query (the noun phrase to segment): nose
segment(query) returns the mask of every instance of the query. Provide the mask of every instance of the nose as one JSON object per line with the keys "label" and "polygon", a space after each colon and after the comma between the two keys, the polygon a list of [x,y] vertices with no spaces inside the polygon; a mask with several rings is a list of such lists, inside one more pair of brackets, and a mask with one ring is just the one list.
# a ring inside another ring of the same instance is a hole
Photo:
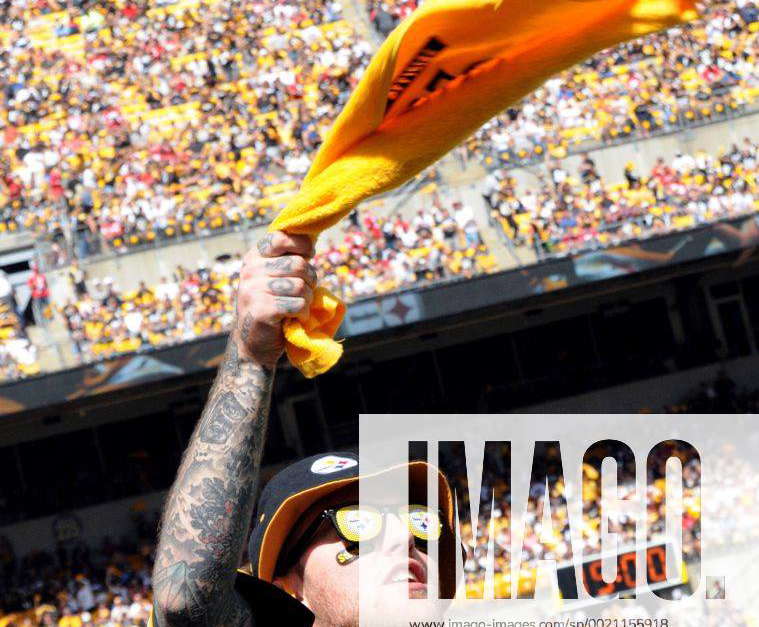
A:
{"label": "nose", "polygon": [[396,553],[404,557],[408,555],[415,545],[415,539],[413,535],[406,524],[399,518],[397,514],[387,513],[385,517],[384,532],[382,538],[382,550],[386,553]]}

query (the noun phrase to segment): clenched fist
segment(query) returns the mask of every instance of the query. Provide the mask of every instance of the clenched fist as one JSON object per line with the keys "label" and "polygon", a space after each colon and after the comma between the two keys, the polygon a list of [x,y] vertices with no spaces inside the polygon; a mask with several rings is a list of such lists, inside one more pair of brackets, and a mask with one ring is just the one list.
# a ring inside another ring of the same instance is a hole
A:
{"label": "clenched fist", "polygon": [[266,235],[258,244],[245,255],[241,269],[237,300],[237,314],[230,340],[236,343],[240,356],[272,369],[284,350],[283,319],[287,317],[303,317],[307,316],[317,278],[315,269],[308,261],[314,254],[312,240],[306,235],[289,235],[279,230]]}

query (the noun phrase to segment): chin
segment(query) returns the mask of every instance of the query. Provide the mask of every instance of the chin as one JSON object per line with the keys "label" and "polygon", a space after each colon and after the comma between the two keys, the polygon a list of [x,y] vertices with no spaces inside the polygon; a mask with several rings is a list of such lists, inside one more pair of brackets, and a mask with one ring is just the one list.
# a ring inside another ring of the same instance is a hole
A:
{"label": "chin", "polygon": [[372,601],[364,600],[361,604],[361,627],[395,625],[401,625],[408,624],[408,621],[426,621],[438,619],[442,616],[437,603],[426,603],[422,600],[427,600],[427,586],[423,584],[410,584],[405,583],[387,584],[376,589]]}

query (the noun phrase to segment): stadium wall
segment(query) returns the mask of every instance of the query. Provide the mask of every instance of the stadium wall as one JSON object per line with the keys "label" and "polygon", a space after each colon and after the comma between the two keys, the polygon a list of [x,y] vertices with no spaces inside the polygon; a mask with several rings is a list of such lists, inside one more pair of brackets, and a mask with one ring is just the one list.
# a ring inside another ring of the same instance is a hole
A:
{"label": "stadium wall", "polygon": [[123,536],[132,536],[134,532],[134,515],[142,514],[149,519],[161,508],[165,495],[165,491],[152,493],[73,511],[65,512],[21,523],[0,527],[0,536],[6,536],[10,541],[16,555],[25,555],[34,551],[54,551],[60,542],[64,545],[81,541],[91,546],[98,546],[107,535],[116,541]]}
{"label": "stadium wall", "polygon": [[[642,273],[657,272],[673,276],[683,272],[680,266],[697,264],[701,270],[731,263],[733,259],[720,259],[726,255],[733,255],[729,244],[719,241],[719,231],[709,224],[698,228],[640,241],[620,247],[587,252],[515,270],[452,281],[361,300],[350,304],[339,336],[353,338],[389,332],[402,329],[420,335],[440,325],[436,320],[455,317],[471,320],[513,311],[558,303],[567,298],[568,289],[577,291],[569,299],[590,298],[594,291],[599,294],[620,289],[620,282],[652,281],[642,278]],[[223,348],[223,336],[202,338],[185,344],[144,351],[42,377],[44,386],[39,379],[26,379],[0,387],[0,413],[9,414],[53,404],[80,400],[90,396],[121,390],[151,381],[189,375],[217,367]],[[729,221],[738,226],[754,218],[748,217]]]}
{"label": "stadium wall", "polygon": [[[650,139],[644,139],[599,149],[591,154],[602,177],[609,181],[621,180],[625,164],[631,161],[636,164],[637,170],[642,173],[648,173],[655,164],[657,157],[663,157],[669,164],[678,151],[688,154],[703,150],[712,155],[716,155],[720,149],[728,149],[733,143],[740,144],[745,137],[754,137],[759,119],[759,112],[749,115],[689,129],[672,134]],[[574,155],[561,161],[570,172],[577,172],[581,159],[581,155]]]}
{"label": "stadium wall", "polygon": [[[244,252],[264,232],[265,227],[260,227],[245,231],[238,231],[200,238],[151,249],[140,250],[83,262],[83,266],[86,270],[90,279],[111,277],[118,289],[127,290],[136,288],[141,280],[148,285],[157,285],[162,276],[170,277],[178,265],[188,266],[195,269],[200,262],[211,266],[218,255]],[[72,287],[68,277],[68,267],[49,272],[48,278],[53,301],[64,302],[73,296]]]}

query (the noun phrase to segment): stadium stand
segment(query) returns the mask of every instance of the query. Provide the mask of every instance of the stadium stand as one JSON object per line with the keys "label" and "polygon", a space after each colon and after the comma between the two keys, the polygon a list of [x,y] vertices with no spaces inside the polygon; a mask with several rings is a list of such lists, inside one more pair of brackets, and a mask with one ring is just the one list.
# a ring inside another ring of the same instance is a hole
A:
{"label": "stadium stand", "polygon": [[[526,570],[522,571],[519,584],[510,580],[510,551],[513,529],[504,513],[510,510],[510,488],[497,471],[484,478],[497,494],[505,495],[503,500],[495,500],[491,511],[494,519],[494,551],[495,561],[494,582],[497,598],[508,597],[511,584],[522,594],[530,594],[537,562],[546,559],[561,562],[572,558],[572,543],[563,482],[558,480],[548,497],[553,523],[558,532],[549,542],[541,542],[540,537],[546,537],[535,489],[544,487],[536,484],[531,487],[527,511],[520,521],[526,527],[522,558]],[[683,490],[683,552],[686,562],[700,560],[701,519],[719,519],[719,512],[734,511],[742,507],[753,513],[759,510],[756,487],[757,475],[750,462],[725,449],[719,461],[719,496],[708,501],[700,502],[701,465],[699,460],[689,460],[682,468]],[[759,409],[759,392],[755,389],[742,389],[722,370],[714,380],[703,381],[688,395],[676,404],[661,409],[666,413],[753,413]],[[671,453],[679,457],[675,441],[668,451],[660,449],[661,458],[652,465],[648,480],[649,516],[649,540],[654,541],[666,538],[665,493],[665,464]],[[583,509],[583,546],[573,550],[587,554],[599,554],[601,547],[600,519],[597,514],[600,503],[597,468],[583,463],[583,498],[589,502]],[[467,588],[471,594],[481,596],[484,589],[488,547],[484,539],[475,544],[471,523],[461,526],[468,554],[465,570]],[[734,527],[715,540],[715,546],[742,546],[759,540],[759,531],[745,518],[735,522]],[[635,521],[622,517],[616,521],[609,521],[609,532],[618,534],[620,545],[634,545],[636,541]],[[619,483],[619,499],[628,498],[636,492],[635,473],[625,466],[630,460],[621,459],[626,479]],[[486,468],[498,469],[498,461],[483,462]],[[459,484],[460,493],[467,498],[466,483]],[[499,461],[502,457],[502,451],[490,451]],[[466,477],[466,468],[458,468],[460,476]]]}
{"label": "stadium stand", "polygon": [[754,212],[759,208],[757,192],[757,145],[747,137],[741,145],[735,145],[715,156],[699,150],[694,155],[679,153],[668,164],[660,157],[647,175],[640,174],[634,162],[627,163],[620,182],[605,182],[598,174],[595,161],[586,152],[576,176],[571,176],[556,159],[548,165],[551,178],[538,187],[519,192],[515,179],[502,170],[491,174],[485,188],[485,198],[491,209],[492,218],[500,224],[506,236],[517,244],[528,244],[540,249],[540,256],[553,253],[566,253],[612,245],[634,238],[641,238]]}
{"label": "stadium stand", "polygon": [[146,625],[152,607],[151,574],[155,532],[157,520],[149,521],[143,516],[135,520],[135,538],[124,538],[116,542],[106,536],[99,547],[93,549],[84,544],[77,544],[72,547],[62,547],[54,554],[44,551],[37,551],[17,559],[8,540],[0,535],[0,609],[0,627],[94,627],[142,627]]}
{"label": "stadium stand", "polygon": [[[132,352],[143,347],[155,347],[226,331],[233,318],[233,295],[241,262],[241,254],[238,250],[210,268],[202,267],[192,270],[179,266],[171,279],[164,277],[158,285],[148,287],[142,281],[136,290],[116,291],[112,279],[86,281],[82,278],[74,290],[76,298],[61,304],[60,309],[76,352],[85,361]],[[411,222],[398,215],[382,218],[369,211],[357,215],[344,227],[342,241],[328,241],[314,261],[321,274],[323,284],[352,299],[410,286],[417,286],[454,277],[467,277],[493,269],[495,263],[479,233],[471,211],[456,202],[452,214],[436,199],[433,211],[419,210]]]}
{"label": "stadium stand", "polygon": [[[477,156],[488,166],[512,165],[542,159],[546,154],[561,157],[588,144],[611,143],[633,137],[647,137],[660,132],[667,132],[738,111],[752,104],[757,96],[755,44],[759,11],[752,0],[722,0],[709,4],[703,18],[682,28],[649,36],[604,52],[553,79],[517,106],[486,124],[467,144],[470,156]],[[414,0],[381,2],[374,0],[366,3],[370,21],[381,35],[385,36],[418,5]]]}
{"label": "stadium stand", "polygon": [[415,0],[393,0],[381,2],[376,0],[371,0],[366,3],[367,5],[368,16],[375,29],[383,36],[387,36],[398,24],[398,23],[416,9],[419,3]]}
{"label": "stadium stand", "polygon": [[[359,78],[371,49],[343,18],[339,2],[296,4],[249,2],[230,4],[209,0],[184,0],[171,4],[127,3],[122,6],[95,3],[88,9],[61,11],[30,19],[22,33],[8,28],[0,72],[9,78],[2,108],[5,130],[4,153],[9,161],[2,178],[3,230],[31,229],[57,241],[79,257],[187,234],[205,234],[242,221],[260,222],[270,210],[281,207],[307,168],[310,154],[320,145],[323,133]],[[55,27],[61,20],[74,22],[87,45],[46,53],[63,36]]]}
{"label": "stadium stand", "polygon": [[398,213],[393,216],[379,217],[368,211],[355,215],[353,223],[347,228],[342,242],[327,241],[326,249],[318,253],[313,263],[323,272],[325,286],[349,299],[353,299],[391,291],[403,287],[435,282],[457,276],[466,278],[496,269],[496,261],[482,239],[471,208],[458,201],[452,202],[452,211],[443,207],[439,198],[435,195],[433,211],[419,210],[410,220]]}
{"label": "stadium stand", "polygon": [[515,107],[490,121],[467,142],[468,153],[489,168],[515,165],[543,159],[547,156],[563,157],[570,153],[596,146],[669,132],[750,108],[757,96],[756,41],[759,12],[754,2],[742,0],[711,3],[703,18],[684,27],[636,40],[600,54],[549,81]]}
{"label": "stadium stand", "polygon": [[[292,196],[332,119],[350,94],[371,54],[371,46],[345,17],[339,1],[315,0],[302,4],[247,0],[231,6],[218,0],[126,1],[117,3],[8,0],[0,5],[0,75],[7,79],[1,98],[0,235],[27,230],[45,242],[47,268],[66,269],[73,259],[118,253],[265,224]],[[756,93],[757,6],[750,0],[717,1],[700,22],[606,52],[549,82],[521,105],[488,124],[465,148],[492,171],[482,184],[494,223],[507,235],[506,244],[534,248],[538,259],[692,226],[752,210],[755,199],[756,147],[752,139],[711,158],[700,153],[676,157],[691,171],[658,164],[644,177],[633,162],[624,174],[626,182],[608,183],[593,174],[590,154],[576,179],[557,160],[570,152],[630,137],[648,136],[732,114],[748,113]],[[423,215],[384,216],[368,210],[325,244],[317,259],[325,285],[350,300],[401,288],[496,270],[504,254],[478,230],[476,221],[438,205]],[[74,352],[87,361],[221,332],[229,322],[234,272],[218,273],[202,268],[178,270],[174,281],[181,308],[163,298],[161,285],[134,287],[121,293],[89,280],[89,293],[106,293],[99,303],[74,289],[70,302],[57,297],[52,304],[67,328]],[[2,381],[40,373],[35,342],[47,340],[25,332],[26,320],[10,307],[0,344]],[[546,157],[550,176],[536,189],[519,194],[506,170],[522,162]],[[375,25],[396,23],[417,6],[401,0],[368,5]],[[35,307],[35,322],[49,320],[45,302]]]}
{"label": "stadium stand", "polygon": [[[191,235],[204,235],[239,224],[267,221],[270,212],[286,203],[331,120],[352,89],[368,59],[370,47],[342,17],[339,2],[313,2],[301,7],[282,5],[268,13],[265,3],[238,3],[234,10],[215,0],[184,0],[172,4],[126,3],[120,8],[92,3],[57,12],[48,4],[45,13],[12,5],[2,37],[9,47],[0,58],[0,71],[8,82],[0,112],[5,128],[1,231],[36,230],[78,257]],[[756,97],[756,5],[745,1],[718,3],[703,20],[676,33],[655,35],[603,54],[552,81],[516,108],[483,127],[467,147],[491,166],[509,165],[548,154],[561,157],[574,148],[636,134],[648,135],[745,109]],[[413,2],[382,6],[401,17],[414,7]]]}

